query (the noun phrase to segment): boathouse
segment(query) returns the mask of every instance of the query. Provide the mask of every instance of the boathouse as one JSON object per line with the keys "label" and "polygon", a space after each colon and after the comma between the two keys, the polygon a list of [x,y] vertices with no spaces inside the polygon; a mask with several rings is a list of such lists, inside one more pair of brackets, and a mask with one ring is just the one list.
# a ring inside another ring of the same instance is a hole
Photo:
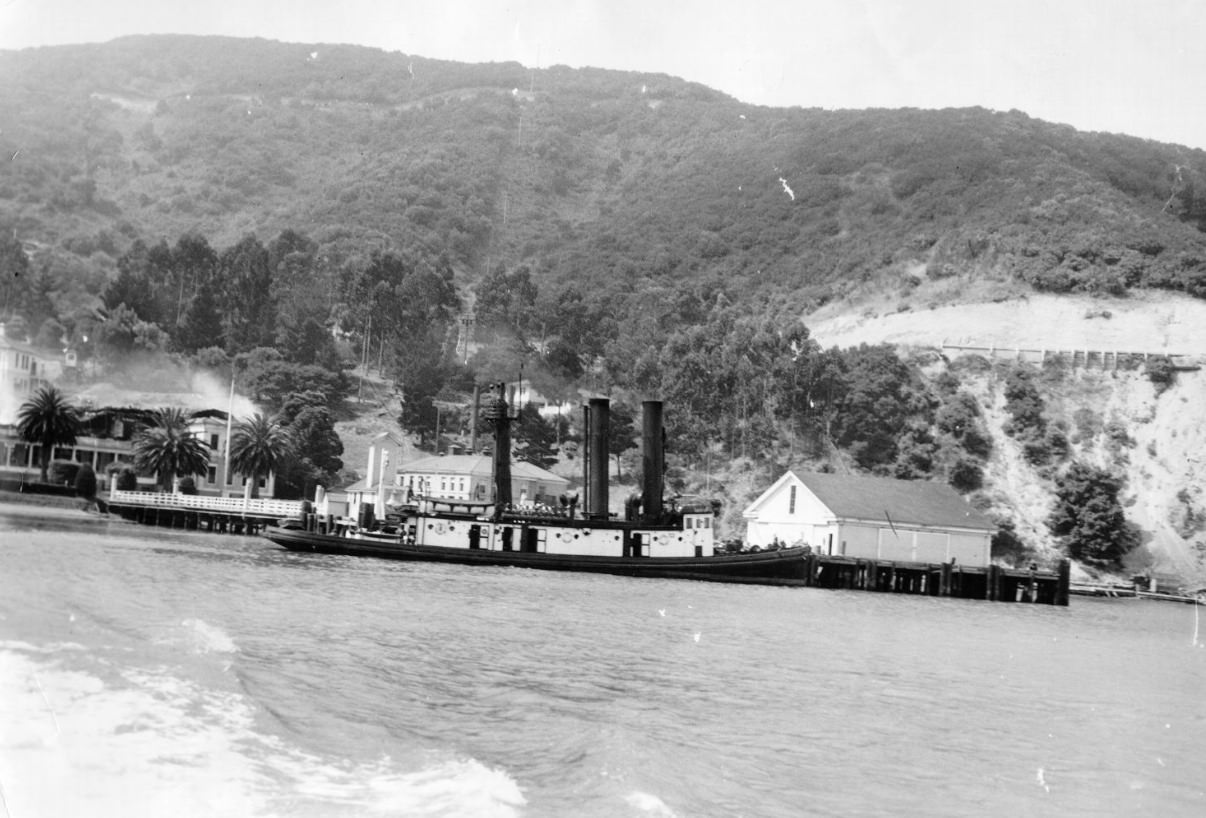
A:
{"label": "boathouse", "polygon": [[997,527],[946,484],[855,475],[839,475],[789,470],[742,512],[747,524],[747,543],[765,548],[777,541],[786,545],[810,545],[816,553],[884,561],[935,563],[955,561],[964,567],[987,566],[990,560],[990,541]]}

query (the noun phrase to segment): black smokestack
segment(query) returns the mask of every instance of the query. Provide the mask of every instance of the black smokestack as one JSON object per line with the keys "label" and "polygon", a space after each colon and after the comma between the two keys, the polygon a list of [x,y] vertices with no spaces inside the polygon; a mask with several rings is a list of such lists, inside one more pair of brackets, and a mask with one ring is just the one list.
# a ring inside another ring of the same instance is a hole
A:
{"label": "black smokestack", "polygon": [[608,448],[609,426],[609,400],[605,398],[592,398],[589,402],[588,418],[589,424],[587,441],[589,465],[587,495],[589,505],[586,510],[588,518],[599,519],[607,519],[609,515],[608,474],[609,459]]}
{"label": "black smokestack", "polygon": [[497,514],[512,503],[510,459],[511,440],[509,424],[510,420],[505,394],[505,384],[498,383],[485,408],[485,415],[494,425],[493,477],[494,481],[494,500]]}
{"label": "black smokestack", "polygon": [[662,401],[643,401],[642,446],[643,468],[642,495],[642,509],[646,520],[658,520],[662,515],[663,480],[664,462],[663,440]]}

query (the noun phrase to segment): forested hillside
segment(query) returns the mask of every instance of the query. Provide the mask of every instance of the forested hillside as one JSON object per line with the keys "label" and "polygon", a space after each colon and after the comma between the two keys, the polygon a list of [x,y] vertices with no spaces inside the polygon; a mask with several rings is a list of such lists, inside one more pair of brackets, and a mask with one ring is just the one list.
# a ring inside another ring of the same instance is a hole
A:
{"label": "forested hillside", "polygon": [[[923,361],[904,360],[887,347],[822,350],[799,317],[867,290],[898,296],[901,309],[1030,290],[1122,294],[1141,287],[1206,296],[1206,152],[1118,135],[1084,133],[1010,112],[975,109],[838,111],[758,108],[673,77],[560,67],[531,70],[516,64],[464,65],[357,47],[214,38],[156,36],[0,54],[0,320],[36,343],[71,346],[111,377],[139,353],[173,355],[184,366],[234,370],[246,390],[287,417],[319,403],[334,413],[351,386],[345,370],[361,362],[383,371],[403,399],[399,423],[428,444],[474,382],[526,375],[549,397],[573,396],[580,387],[607,392],[629,408],[651,393],[666,398],[679,487],[690,489],[721,460],[767,475],[793,461],[952,482],[973,497],[981,490],[992,445],[970,383],[926,377]],[[1044,420],[1028,451],[1053,477],[1072,472],[1074,452]],[[519,439],[523,456],[550,461],[561,438],[533,424]],[[1137,538],[1122,529],[1086,557],[1113,563]],[[473,311],[475,343],[458,351],[459,316]],[[330,482],[339,469],[330,458],[310,475]]]}

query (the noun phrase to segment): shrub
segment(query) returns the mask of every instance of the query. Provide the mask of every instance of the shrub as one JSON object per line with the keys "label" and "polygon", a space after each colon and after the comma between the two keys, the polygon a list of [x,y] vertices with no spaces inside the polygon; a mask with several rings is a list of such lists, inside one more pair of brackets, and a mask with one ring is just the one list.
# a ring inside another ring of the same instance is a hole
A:
{"label": "shrub", "polygon": [[1175,371],[1171,359],[1166,356],[1154,356],[1147,359],[1145,363],[1145,374],[1155,387],[1156,396],[1160,395],[1172,385],[1175,379]]}
{"label": "shrub", "polygon": [[48,481],[53,484],[58,485],[73,485],[81,464],[74,461],[56,460],[51,462],[48,474]]}
{"label": "shrub", "polygon": [[983,484],[984,475],[982,466],[975,460],[968,458],[959,458],[950,469],[948,480],[949,484],[961,493],[966,494],[980,489]]}
{"label": "shrub", "polygon": [[138,488],[137,476],[134,470],[130,466],[122,467],[118,474],[117,489],[125,491],[136,491]]}
{"label": "shrub", "polygon": [[1027,369],[1019,367],[1013,369],[1006,377],[1004,394],[1006,399],[1005,408],[1011,417],[1005,424],[1006,433],[1016,438],[1033,437],[1043,437],[1046,431],[1046,422],[1043,414],[1044,402],[1035,384],[1033,374]]}
{"label": "shrub", "polygon": [[88,499],[95,498],[97,489],[97,477],[91,465],[87,463],[83,463],[79,468],[74,481],[76,495]]}
{"label": "shrub", "polygon": [[1023,541],[1017,535],[1015,525],[1011,519],[997,520],[998,529],[991,538],[991,557],[998,559],[1004,559],[1016,565],[1029,556],[1029,550]]}

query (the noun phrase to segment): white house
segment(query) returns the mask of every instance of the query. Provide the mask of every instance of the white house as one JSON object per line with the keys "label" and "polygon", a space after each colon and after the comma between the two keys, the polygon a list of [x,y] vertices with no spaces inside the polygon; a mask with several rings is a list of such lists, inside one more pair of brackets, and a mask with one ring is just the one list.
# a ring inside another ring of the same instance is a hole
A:
{"label": "white house", "polygon": [[946,484],[885,478],[788,471],[742,512],[747,524],[747,544],[765,547],[776,539],[786,544],[808,544],[821,553],[902,562],[949,562],[952,558],[966,566],[987,566],[990,559],[990,540],[997,527]]}
{"label": "white house", "polygon": [[[492,501],[492,457],[487,455],[437,455],[402,464],[398,470],[398,483],[404,493],[436,498],[472,501]],[[522,461],[511,461],[512,500],[517,504],[536,502],[538,498],[554,498],[566,492],[570,481],[566,478],[530,463]]]}
{"label": "white house", "polygon": [[29,344],[6,337],[4,323],[0,321],[0,422],[12,422],[20,403],[40,388],[51,384],[61,372],[62,367],[60,357],[35,348]]}

